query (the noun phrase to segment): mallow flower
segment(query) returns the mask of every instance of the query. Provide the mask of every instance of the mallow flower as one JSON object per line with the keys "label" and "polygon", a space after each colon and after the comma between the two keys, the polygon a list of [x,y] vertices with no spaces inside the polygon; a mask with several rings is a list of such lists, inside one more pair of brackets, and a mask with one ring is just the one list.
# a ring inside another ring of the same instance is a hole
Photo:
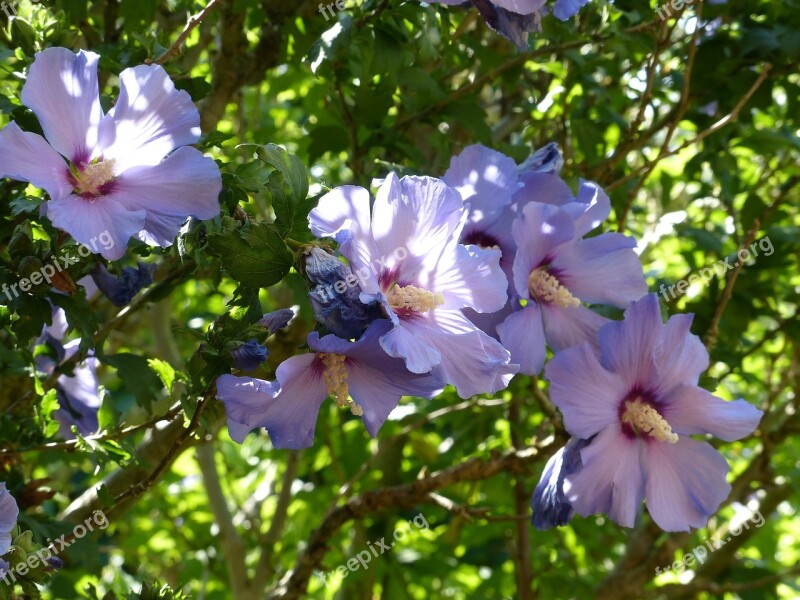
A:
{"label": "mallow flower", "polygon": [[636,243],[633,238],[617,233],[605,233],[589,238],[583,237],[610,214],[610,198],[595,184],[583,181],[575,200],[559,206],[534,202],[526,204],[512,224],[511,233],[517,247],[512,269],[512,312],[496,329],[504,346],[511,352],[513,361],[520,364],[520,372],[533,376],[541,370],[546,358],[546,343],[556,352],[586,341],[594,340],[598,329],[608,321],[583,303],[608,305],[623,308],[648,292],[641,264],[634,250]]}
{"label": "mallow flower", "polygon": [[239,345],[240,346],[230,351],[234,360],[234,366],[238,369],[244,371],[252,371],[259,367],[266,359],[268,355],[268,351],[266,347],[260,344],[254,339],[250,339],[249,341]]}
{"label": "mallow flower", "polygon": [[[0,482],[0,557],[7,553],[11,547],[12,538],[11,534],[15,527],[19,514],[19,509],[15,500],[7,489],[5,482]],[[8,571],[9,567],[8,563],[0,558],[0,578]]]}
{"label": "mallow flower", "polygon": [[[490,27],[514,43],[519,49],[523,50],[527,48],[528,33],[539,31],[542,16],[548,12],[546,0],[424,0],[428,3],[439,3],[447,5],[465,5],[472,4],[480,13]],[[567,20],[576,14],[590,0],[556,0],[553,6],[553,14],[561,20]]]}
{"label": "mallow flower", "polygon": [[321,338],[317,332],[312,332],[307,339],[311,352],[291,357],[278,366],[274,382],[247,377],[224,375],[217,380],[217,396],[225,405],[231,438],[240,443],[253,428],[266,427],[275,448],[297,449],[312,446],[318,411],[328,395],[340,406],[350,408],[353,414],[361,417],[370,435],[374,437],[403,395],[431,398],[443,388],[432,376],[408,372],[402,360],[388,356],[380,347],[379,340],[393,327],[387,319],[373,321],[359,340],[352,342],[329,334]]}
{"label": "mallow flower", "polygon": [[405,177],[400,179],[392,172],[380,187],[371,213],[369,191],[355,186],[340,186],[322,197],[309,216],[311,230],[317,237],[333,237],[359,279],[362,303],[379,301],[393,326],[380,337],[380,345],[390,356],[402,358],[410,371],[419,374],[431,372],[444,384],[453,384],[462,398],[483,393],[492,393],[505,388],[517,370],[505,348],[474,325],[462,312],[466,307],[479,312],[495,312],[506,304],[507,281],[499,265],[500,251],[459,244],[459,239],[469,213],[457,192],[438,179],[427,177]]}
{"label": "mallow flower", "polygon": [[548,460],[540,481],[534,491],[531,502],[532,514],[532,524],[539,530],[547,529],[551,527],[564,525],[574,516],[574,510],[567,499],[563,489],[565,477],[571,475],[582,467],[580,452],[590,441],[573,437]]}
{"label": "mallow flower", "polygon": [[[98,360],[92,354],[74,367],[71,375],[60,375],[56,381],[56,390],[59,408],[54,415],[61,425],[59,434],[66,439],[73,437],[72,430],[73,425],[84,436],[96,432],[99,428],[98,413],[102,400],[98,392],[99,382],[97,375]],[[52,315],[52,324],[45,327],[38,341],[49,345],[56,358],[43,354],[36,357],[37,368],[49,375],[54,372],[57,366],[70,359],[79,351],[80,339],[73,340],[64,344],[63,339],[68,331],[66,316],[62,308],[54,308]]]}
{"label": "mallow flower", "polygon": [[[550,397],[563,415],[565,429],[574,437],[589,443],[575,442],[564,451],[562,462],[544,475],[557,494],[559,478],[563,484],[562,491],[572,509],[582,516],[603,513],[622,526],[632,527],[643,499],[654,522],[665,531],[687,531],[704,526],[732,489],[726,478],[729,468],[725,458],[707,442],[690,437],[710,434],[730,443],[754,432],[764,414],[744,400],[726,401],[697,386],[701,374],[709,365],[709,355],[698,337],[690,333],[692,315],[674,315],[664,325],[656,294],[651,294],[630,305],[623,321],[606,323],[599,331],[599,353],[586,342],[558,353],[545,367],[545,377],[550,381]],[[564,512],[557,510],[549,517],[552,525],[564,522]],[[553,486],[553,471],[566,468]]]}
{"label": "mallow flower", "polygon": [[[531,154],[522,164],[517,165],[513,159],[500,152],[478,144],[466,147],[460,154],[453,157],[443,180],[457,190],[468,207],[469,217],[461,235],[461,243],[474,244],[483,248],[498,248],[501,252],[500,265],[509,281],[513,281],[512,268],[517,247],[512,235],[512,224],[524,206],[533,201],[555,204],[564,204],[576,200],[568,186],[558,175],[563,164],[563,157],[557,144],[549,143]],[[491,313],[478,313],[468,309],[464,311],[472,322],[491,336],[498,337],[496,327],[506,319],[513,309],[510,298],[505,307],[499,311]]]}
{"label": "mallow flower", "polygon": [[115,105],[106,115],[101,107],[97,74],[98,54],[82,51],[75,54],[64,48],[50,48],[36,54],[21,95],[22,102],[36,114],[45,136],[24,131],[13,121],[0,132],[0,176],[25,181],[45,190],[50,198],[43,207],[54,226],[65,231],[82,244],[90,248],[102,233],[113,240],[113,245],[104,245],[100,252],[108,260],[118,260],[123,254],[132,235],[152,246],[170,246],[188,215],[207,220],[218,215],[221,175],[215,162],[190,146],[200,137],[199,114],[187,92],[178,90],[160,65],[141,65],[124,70],[119,77],[120,92]]}

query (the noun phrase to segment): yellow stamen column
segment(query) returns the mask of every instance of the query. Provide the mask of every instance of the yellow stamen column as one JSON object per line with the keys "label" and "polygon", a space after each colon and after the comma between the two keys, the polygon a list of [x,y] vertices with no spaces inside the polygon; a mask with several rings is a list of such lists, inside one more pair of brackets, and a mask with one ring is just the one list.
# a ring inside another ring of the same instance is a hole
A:
{"label": "yellow stamen column", "polygon": [[625,402],[625,409],[621,421],[631,426],[635,431],[648,434],[660,441],[672,443],[678,442],[679,437],[672,430],[669,424],[651,405],[644,402],[639,398]]}
{"label": "yellow stamen column", "polygon": [[363,415],[363,409],[349,398],[348,376],[345,365],[346,356],[332,353],[319,353],[319,357],[325,367],[323,375],[329,395],[333,398],[337,405],[341,407],[349,407],[352,413],[357,416]]}

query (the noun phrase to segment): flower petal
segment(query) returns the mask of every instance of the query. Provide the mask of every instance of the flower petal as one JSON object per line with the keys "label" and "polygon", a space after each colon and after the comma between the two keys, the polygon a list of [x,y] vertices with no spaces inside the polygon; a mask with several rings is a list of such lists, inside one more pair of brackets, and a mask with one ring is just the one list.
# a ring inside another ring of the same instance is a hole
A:
{"label": "flower petal", "polygon": [[531,302],[523,309],[513,313],[502,323],[496,327],[502,344],[510,351],[512,362],[520,365],[520,373],[533,376],[540,372],[544,364],[546,357],[545,337],[542,320],[542,311],[538,304]]}
{"label": "flower petal", "polygon": [[35,113],[49,142],[54,149],[74,163],[88,162],[95,157],[99,124],[103,115],[99,99],[97,72],[98,54],[81,50],[76,54],[64,48],[53,47],[38,53],[30,69],[21,96],[22,103]]}
{"label": "flower petal", "polygon": [[465,246],[458,244],[447,250],[434,271],[427,277],[420,278],[420,282],[424,288],[443,293],[445,301],[442,309],[455,309],[470,308],[479,312],[491,313],[501,309],[508,301],[507,289],[508,281],[499,264],[501,253],[495,249],[484,249],[477,246]]}
{"label": "flower petal", "polygon": [[121,173],[134,166],[154,166],[160,163],[164,157],[176,148],[197,142],[200,136],[200,116],[188,92],[178,90],[161,65],[141,65],[124,70],[120,75],[120,91],[116,103],[100,124],[99,145],[105,159],[115,159],[115,172]]}
{"label": "flower petal", "polygon": [[26,181],[46,191],[52,200],[58,200],[70,194],[73,187],[68,178],[68,166],[62,157],[40,135],[22,131],[14,121],[0,131],[0,178],[6,177],[20,181]]}
{"label": "flower petal", "polygon": [[419,320],[405,321],[402,326],[408,330],[412,336],[439,352],[441,359],[431,373],[443,383],[453,385],[461,398],[468,398],[476,394],[493,393],[505,388],[518,370],[518,366],[510,363],[510,354],[498,341],[479,330],[460,334],[447,332],[429,321]]}
{"label": "flower petal", "polygon": [[645,475],[642,466],[642,443],[638,440],[628,439],[620,430],[618,424],[612,424],[602,430],[592,442],[580,451],[583,467],[578,471],[565,477],[564,486],[564,493],[575,511],[584,516],[600,513],[605,513],[615,522],[625,527],[633,527],[638,509],[644,496],[645,484]]}
{"label": "flower petal", "polygon": [[574,510],[564,494],[564,481],[567,475],[571,475],[582,469],[582,464],[580,451],[591,441],[573,437],[550,458],[534,491],[531,502],[532,514],[532,523],[537,530],[544,530],[556,526],[564,525],[574,516]]}
{"label": "flower petal", "polygon": [[655,391],[657,395],[668,395],[672,389],[683,384],[694,385],[698,383],[700,376],[709,366],[709,357],[708,352],[698,336],[691,333],[691,326],[694,314],[679,314],[671,316],[664,327],[662,343],[657,350],[655,359],[658,370],[658,380]]}
{"label": "flower petal", "polygon": [[311,232],[318,237],[332,237],[340,246],[339,251],[347,258],[365,293],[374,294],[379,292],[377,277],[379,264],[372,264],[380,258],[370,234],[370,194],[366,189],[355,186],[340,186],[324,195],[308,216]]}
{"label": "flower petal", "polygon": [[585,5],[590,1],[588,0],[557,0],[554,7],[553,12],[556,17],[562,21],[567,20],[573,16]]}
{"label": "flower petal", "polygon": [[550,397],[563,414],[565,427],[571,435],[586,439],[611,425],[619,422],[618,407],[628,390],[621,378],[603,368],[587,342],[557,353],[545,366],[545,378],[550,381]]}
{"label": "flower petal", "polygon": [[645,461],[648,475],[646,489],[647,507],[655,523],[664,531],[687,531],[705,526],[709,516],[715,512],[730,493],[731,487],[725,478],[729,468],[723,456],[707,443],[681,436],[676,444],[658,443],[646,444]]}
{"label": "flower petal", "polygon": [[217,398],[224,403],[228,421],[229,432],[232,439],[238,443],[242,443],[247,434],[253,429],[260,426],[268,415],[279,387],[276,383],[248,377],[239,377],[227,374],[219,377],[217,381]]}
{"label": "flower petal", "polygon": [[695,385],[680,385],[664,398],[659,410],[675,432],[683,435],[710,434],[727,442],[738,440],[750,435],[757,427],[763,415],[762,412],[743,399],[726,401]]}
{"label": "flower petal", "polygon": [[467,227],[473,224],[481,225],[494,221],[510,203],[513,195],[521,186],[517,172],[517,166],[513,159],[501,153],[478,144],[466,147],[459,155],[452,157],[449,168],[442,179],[449,185],[458,191],[463,201],[470,203],[470,215]]}
{"label": "flower petal", "polygon": [[117,260],[125,254],[129,238],[138,233],[144,225],[146,214],[144,210],[129,210],[112,197],[103,197],[93,200],[71,195],[64,198],[46,203],[47,215],[54,226],[67,232],[78,242],[91,249],[97,249],[98,238],[105,236],[110,241],[97,251],[107,260]]}
{"label": "flower petal", "polygon": [[518,247],[513,267],[513,275],[516,292],[523,298],[530,298],[528,279],[532,270],[547,260],[556,247],[574,238],[575,230],[572,220],[567,213],[556,206],[532,202],[525,206],[520,215],[512,224],[512,236]]}
{"label": "flower petal", "polygon": [[19,509],[15,500],[6,487],[6,483],[0,482],[0,555],[5,554],[11,546],[11,539],[10,532],[15,528],[19,513]]}
{"label": "flower petal", "polygon": [[412,373],[428,373],[441,362],[441,354],[424,340],[415,336],[412,330],[408,328],[406,322],[397,326],[381,338],[380,345],[389,356],[400,358],[404,360],[407,367]]}
{"label": "flower petal", "polygon": [[641,262],[633,249],[637,242],[631,237],[616,233],[605,233],[594,237],[578,241],[574,244],[564,245],[556,250],[552,266],[558,273],[559,281],[575,296],[588,303],[603,304],[624,308],[647,293],[647,284],[644,278]]}
{"label": "flower petal", "polygon": [[623,321],[610,322],[602,327],[598,334],[601,351],[601,361],[605,369],[613,372],[626,381],[628,389],[658,380],[654,358],[663,336],[663,324],[658,300],[656,294],[650,294],[631,304],[625,312]]}
{"label": "flower petal", "polygon": [[131,211],[146,211],[146,219],[137,236],[149,245],[170,246],[185,220],[190,216],[205,220],[215,218],[220,212],[219,195],[222,185],[219,169],[214,161],[193,148],[185,147],[178,149],[157,166],[132,167],[116,179],[114,189],[110,196]]}
{"label": "flower petal", "polygon": [[[430,177],[404,177],[398,181],[392,173],[383,183],[376,197],[372,222],[372,235],[383,264],[380,268],[382,272],[395,272],[399,282],[415,282],[424,270],[434,271],[449,243],[453,244],[460,234],[467,214],[459,194],[440,180]],[[401,248],[404,252],[397,254]]]}
{"label": "flower petal", "polygon": [[587,341],[594,350],[599,349],[597,335],[601,327],[610,321],[583,305],[562,308],[551,304],[542,304],[542,318],[547,343],[555,353]]}

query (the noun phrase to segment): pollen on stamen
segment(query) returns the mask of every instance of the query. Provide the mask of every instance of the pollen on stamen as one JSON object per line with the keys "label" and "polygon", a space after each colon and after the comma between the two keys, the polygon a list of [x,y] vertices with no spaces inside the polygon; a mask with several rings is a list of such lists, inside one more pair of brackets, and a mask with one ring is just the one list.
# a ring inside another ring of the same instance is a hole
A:
{"label": "pollen on stamen", "polygon": [[621,421],[630,426],[637,432],[647,434],[662,442],[677,443],[680,437],[673,432],[669,424],[658,412],[654,407],[638,398],[637,398],[626,402]]}
{"label": "pollen on stamen", "polygon": [[113,166],[115,162],[112,158],[104,161],[100,161],[86,165],[83,169],[73,174],[75,182],[75,190],[78,195],[89,195],[96,196],[100,195],[100,188],[105,185],[114,180]]}
{"label": "pollen on stamen", "polygon": [[323,375],[329,395],[333,398],[338,407],[350,408],[352,414],[359,416],[363,415],[363,411],[359,405],[352,401],[349,397],[348,375],[345,366],[346,356],[333,353],[319,353],[318,355],[324,366]]}
{"label": "pollen on stamen", "polygon": [[529,276],[528,280],[528,284],[530,292],[539,302],[551,303],[562,308],[575,307],[580,305],[580,300],[572,295],[570,291],[559,282],[559,280],[545,269],[541,268],[532,271]]}
{"label": "pollen on stamen", "polygon": [[387,299],[390,305],[394,309],[399,309],[410,310],[416,312],[425,312],[433,310],[445,302],[444,296],[442,292],[433,292],[416,287],[412,285],[402,286],[396,285],[387,293]]}

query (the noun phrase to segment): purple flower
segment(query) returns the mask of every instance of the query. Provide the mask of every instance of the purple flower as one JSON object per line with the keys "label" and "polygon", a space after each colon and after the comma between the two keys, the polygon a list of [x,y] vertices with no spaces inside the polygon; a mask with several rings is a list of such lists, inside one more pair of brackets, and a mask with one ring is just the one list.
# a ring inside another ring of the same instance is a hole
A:
{"label": "purple flower", "polygon": [[116,276],[110,273],[104,264],[98,263],[91,273],[91,277],[97,287],[115,306],[120,307],[126,306],[140,290],[152,283],[154,274],[157,268],[155,264],[147,264],[139,262],[136,267],[127,266],[123,268],[120,276]]}
{"label": "purple flower", "polygon": [[380,320],[372,323],[358,342],[352,342],[329,335],[321,338],[315,331],[308,336],[308,344],[313,352],[291,357],[277,368],[275,383],[252,378],[223,375],[217,381],[217,396],[225,405],[231,438],[241,443],[249,431],[265,426],[275,447],[297,449],[312,445],[319,408],[326,397],[331,396],[339,406],[349,407],[354,414],[361,416],[370,435],[374,437],[402,395],[409,395],[430,398],[441,391],[441,385],[431,376],[410,373],[400,359],[390,357],[380,348],[379,339],[391,329],[390,321]]}
{"label": "purple flower", "polygon": [[[103,401],[98,393],[99,382],[96,373],[98,362],[95,356],[91,355],[74,367],[71,375],[60,375],[56,381],[56,390],[59,406],[54,416],[61,424],[60,435],[66,439],[72,438],[72,426],[75,426],[80,434],[85,436],[97,431],[99,426],[97,413]],[[55,359],[43,354],[36,357],[37,367],[48,375],[54,372],[57,366],[72,358],[79,350],[80,338],[63,344],[63,340],[68,328],[65,314],[62,308],[53,309],[52,325],[45,327],[37,343],[47,343],[55,355]]]}
{"label": "purple flower", "polygon": [[[511,233],[513,223],[522,208],[532,201],[562,204],[575,200],[570,190],[558,174],[564,162],[558,144],[550,143],[534,152],[519,166],[508,156],[478,144],[467,147],[458,155],[453,157],[443,180],[458,191],[464,201],[469,207],[469,217],[461,236],[461,243],[474,244],[483,248],[499,248],[501,252],[500,265],[509,281],[513,281],[512,267],[516,251],[516,243]],[[498,338],[496,327],[511,314],[513,307],[510,299],[504,308],[494,313],[478,313],[468,309],[464,312],[478,327],[493,337]]]}
{"label": "purple flower", "polygon": [[361,289],[356,276],[349,265],[345,265],[342,261],[320,248],[311,248],[306,257],[306,275],[313,286],[309,296],[316,320],[330,332],[344,339],[357,339],[371,322],[382,316],[380,307],[377,300],[365,305],[360,299]]}
{"label": "purple flower", "polygon": [[317,236],[335,238],[361,284],[361,302],[379,301],[394,327],[380,338],[381,347],[391,356],[402,358],[412,373],[433,373],[443,384],[453,384],[461,397],[497,391],[507,386],[517,368],[511,364],[508,351],[469,321],[461,311],[467,307],[481,313],[498,311],[506,302],[507,281],[499,265],[500,251],[461,245],[459,241],[468,213],[458,193],[440,180],[427,177],[406,177],[400,180],[392,172],[381,185],[371,215],[369,191],[359,187],[347,186],[337,188],[324,196],[309,216],[312,232]]}
{"label": "purple flower", "polygon": [[[539,31],[542,16],[547,13],[546,0],[424,0],[430,3],[439,3],[447,5],[464,5],[470,3],[475,6],[490,27],[514,43],[520,49],[524,51],[527,47],[528,33]],[[555,16],[561,20],[566,20],[576,14],[589,0],[556,0],[553,10]]]}
{"label": "purple flower", "polygon": [[605,193],[593,183],[581,182],[577,199],[560,206],[535,202],[527,203],[512,225],[512,235],[517,246],[513,267],[513,296],[516,300],[513,313],[496,328],[501,340],[511,353],[513,361],[520,364],[520,372],[534,376],[542,369],[546,356],[545,342],[556,352],[586,341],[593,341],[598,330],[607,320],[588,308],[583,303],[608,305],[622,308],[648,292],[640,261],[634,251],[635,239],[618,233],[606,233],[587,239],[582,238],[610,214],[610,202]]}
{"label": "purple flower", "polygon": [[[15,500],[8,491],[4,482],[0,482],[0,557],[7,553],[11,547],[12,538],[11,533],[14,529],[19,515],[19,509]],[[8,570],[9,566],[7,562],[0,559],[0,577]]]}
{"label": "purple flower", "polygon": [[256,324],[267,329],[271,335],[288,326],[289,323],[294,316],[294,312],[290,309],[279,309],[279,310],[264,314],[261,320],[260,319]]}
{"label": "purple flower", "polygon": [[268,353],[267,348],[260,344],[253,338],[247,342],[240,345],[235,349],[231,351],[234,361],[235,368],[244,371],[251,371],[256,369],[266,360]]}
{"label": "purple flower", "polygon": [[665,531],[686,531],[703,526],[732,489],[725,479],[729,468],[724,457],[706,442],[693,439],[689,436],[711,434],[725,441],[739,440],[753,432],[764,414],[742,399],[727,402],[698,387],[699,376],[709,365],[708,353],[697,336],[690,333],[692,315],[675,315],[663,325],[657,296],[652,293],[628,307],[624,321],[607,323],[599,332],[600,356],[586,343],[558,353],[546,366],[545,375],[550,382],[550,397],[563,413],[565,429],[573,436],[585,440],[596,437],[580,451],[581,469],[565,474],[563,490],[573,510],[584,516],[602,512],[621,525],[632,528],[642,499],[646,499],[648,511],[656,524]]}
{"label": "purple flower", "polygon": [[575,438],[571,438],[565,446],[560,449],[551,457],[546,465],[540,481],[535,488],[531,503],[532,513],[532,523],[537,529],[541,530],[566,524],[574,514],[574,510],[567,499],[563,489],[565,477],[578,471],[582,468],[580,452],[591,441]]}
{"label": "purple flower", "polygon": [[125,254],[128,239],[133,235],[151,246],[169,246],[188,215],[207,220],[219,214],[220,172],[214,161],[188,145],[199,141],[199,115],[187,92],[177,90],[162,67],[155,65],[140,65],[120,73],[120,92],[115,106],[104,116],[100,103],[97,70],[98,55],[80,50],[76,55],[64,48],[51,48],[37,54],[21,94],[22,102],[36,114],[46,137],[23,131],[13,122],[0,132],[0,176],[28,182],[47,191],[46,214],[55,226],[71,234],[80,244],[94,248],[101,234],[114,243],[104,244],[100,254],[113,261]]}

